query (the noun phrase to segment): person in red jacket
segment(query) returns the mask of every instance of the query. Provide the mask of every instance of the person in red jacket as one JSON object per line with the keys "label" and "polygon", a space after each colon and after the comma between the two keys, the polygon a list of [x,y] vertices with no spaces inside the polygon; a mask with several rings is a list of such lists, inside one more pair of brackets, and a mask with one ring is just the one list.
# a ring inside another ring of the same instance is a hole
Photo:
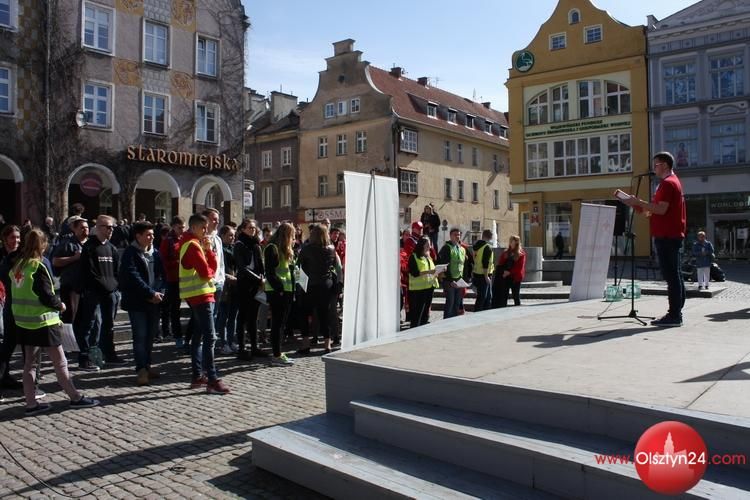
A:
{"label": "person in red jacket", "polygon": [[175,216],[171,222],[171,229],[166,237],[162,239],[159,249],[159,253],[164,267],[166,284],[166,294],[161,305],[162,336],[167,337],[173,334],[178,348],[183,347],[184,343],[180,319],[179,274],[179,254],[180,240],[185,229],[185,220],[179,216]]}
{"label": "person in red jacket", "polygon": [[520,287],[525,275],[525,268],[526,254],[521,245],[519,236],[515,235],[510,235],[508,248],[500,254],[496,267],[493,285],[493,297],[492,308],[498,308],[507,307],[509,291],[512,293],[515,306],[520,306]]}

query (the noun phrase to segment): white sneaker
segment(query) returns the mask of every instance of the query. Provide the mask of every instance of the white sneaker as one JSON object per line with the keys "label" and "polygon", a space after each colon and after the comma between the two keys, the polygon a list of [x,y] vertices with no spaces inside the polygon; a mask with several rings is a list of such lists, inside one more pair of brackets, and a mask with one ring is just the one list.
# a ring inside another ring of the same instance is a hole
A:
{"label": "white sneaker", "polygon": [[228,344],[225,344],[222,349],[222,353],[226,355],[229,355],[233,353],[232,347]]}
{"label": "white sneaker", "polygon": [[283,353],[278,357],[273,356],[271,359],[271,365],[276,366],[290,366],[294,364],[294,361],[290,359],[286,356],[287,355]]}

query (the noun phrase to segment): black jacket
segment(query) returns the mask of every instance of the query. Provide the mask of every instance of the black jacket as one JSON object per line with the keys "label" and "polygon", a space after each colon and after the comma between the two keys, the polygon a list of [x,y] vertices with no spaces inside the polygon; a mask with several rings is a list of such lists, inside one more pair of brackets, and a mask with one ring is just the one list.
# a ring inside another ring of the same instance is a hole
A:
{"label": "black jacket", "polygon": [[308,244],[301,249],[298,261],[299,265],[309,278],[308,287],[324,286],[330,289],[337,280],[335,272],[336,260],[336,254],[332,247],[324,247]]}
{"label": "black jacket", "polygon": [[143,251],[131,244],[124,250],[119,268],[119,284],[122,295],[121,309],[131,311],[143,311],[148,306],[155,293],[160,291],[164,282],[163,270],[158,251],[154,250],[153,255],[154,280],[153,287],[149,282],[148,266],[143,256]]}
{"label": "black jacket", "polygon": [[251,237],[243,233],[240,233],[234,245],[234,262],[236,267],[238,291],[256,293],[259,282],[257,277],[262,277],[264,273],[264,266],[262,253],[258,237]]}
{"label": "black jacket", "polygon": [[84,292],[92,291],[98,293],[110,293],[114,291],[118,288],[118,281],[119,255],[116,247],[109,241],[103,244],[95,235],[89,238],[83,247],[80,260],[80,269]]}

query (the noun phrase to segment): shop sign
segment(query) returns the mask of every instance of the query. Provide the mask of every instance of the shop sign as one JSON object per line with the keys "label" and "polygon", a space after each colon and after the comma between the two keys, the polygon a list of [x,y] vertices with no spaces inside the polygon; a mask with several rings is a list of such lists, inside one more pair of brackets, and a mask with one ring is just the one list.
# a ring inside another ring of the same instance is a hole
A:
{"label": "shop sign", "polygon": [[519,52],[515,60],[515,68],[520,72],[524,73],[529,71],[534,66],[535,58],[532,52],[524,50]]}
{"label": "shop sign", "polygon": [[305,212],[305,222],[321,222],[327,219],[340,221],[346,219],[346,212],[345,208],[331,208],[327,209],[307,209]]}
{"label": "shop sign", "polygon": [[79,181],[79,188],[83,194],[89,197],[95,197],[99,195],[103,186],[103,182],[100,176],[95,172],[89,172],[82,175]]}
{"label": "shop sign", "polygon": [[750,194],[746,193],[727,193],[729,194],[717,195],[709,195],[709,209],[711,213],[734,213],[750,211]]}
{"label": "shop sign", "polygon": [[580,133],[594,131],[619,129],[631,127],[631,120],[628,119],[624,120],[620,117],[602,117],[604,118],[581,120],[552,124],[525,127],[525,139],[531,139],[541,137],[547,137]]}
{"label": "shop sign", "polygon": [[236,171],[240,171],[240,163],[238,159],[229,157],[225,154],[217,155],[193,153],[193,152],[174,151],[145,147],[141,145],[129,145],[126,154],[128,160],[157,163],[178,166],[205,168],[211,171],[215,170]]}

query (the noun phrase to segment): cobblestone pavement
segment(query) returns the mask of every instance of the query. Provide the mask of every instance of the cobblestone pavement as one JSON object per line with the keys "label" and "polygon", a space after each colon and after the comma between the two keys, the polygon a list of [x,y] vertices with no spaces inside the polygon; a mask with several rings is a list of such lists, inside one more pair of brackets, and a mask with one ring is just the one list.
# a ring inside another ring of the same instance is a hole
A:
{"label": "cobblestone pavement", "polygon": [[[18,461],[32,472],[64,494],[84,498],[278,498],[317,498],[315,493],[251,466],[251,445],[246,435],[254,430],[322,413],[325,409],[323,364],[319,356],[300,358],[293,367],[270,367],[264,362],[241,363],[228,356],[218,356],[217,361],[221,374],[233,392],[226,396],[213,396],[189,388],[189,358],[178,354],[171,343],[156,346],[155,357],[164,376],[149,387],[134,387],[132,368],[106,369],[99,373],[74,372],[76,384],[88,394],[102,400],[102,407],[70,411],[49,367],[45,366],[45,376],[41,387],[49,393],[46,399],[53,404],[52,412],[24,419],[21,394],[6,391],[7,402],[0,405],[0,439]],[[0,498],[30,497],[45,498],[60,496],[19,467],[0,448]],[[746,305],[750,297],[750,261],[722,262],[727,275],[727,291],[710,300],[733,300]],[[117,347],[127,360],[132,360],[129,343],[123,342]],[[431,313],[431,321],[439,321],[443,312]],[[526,304],[545,302],[536,299]],[[13,368],[19,369],[17,358]]]}

